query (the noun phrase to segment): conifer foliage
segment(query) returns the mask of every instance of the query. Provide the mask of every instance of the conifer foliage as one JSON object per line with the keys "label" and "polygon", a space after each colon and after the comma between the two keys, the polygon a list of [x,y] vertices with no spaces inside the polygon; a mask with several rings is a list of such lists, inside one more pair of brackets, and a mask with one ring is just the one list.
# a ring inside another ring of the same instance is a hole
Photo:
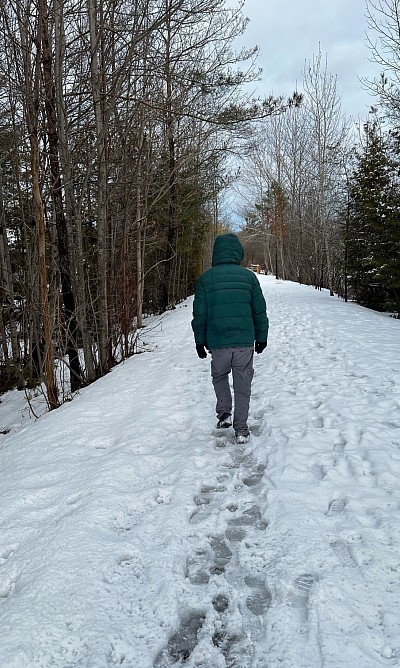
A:
{"label": "conifer foliage", "polygon": [[349,217],[347,235],[347,267],[350,288],[356,301],[363,305],[381,310],[394,310],[399,313],[400,307],[400,204],[399,161],[395,151],[397,140],[392,134],[382,132],[378,120],[364,124],[365,141],[362,149],[356,157],[356,165],[350,182],[349,195]]}

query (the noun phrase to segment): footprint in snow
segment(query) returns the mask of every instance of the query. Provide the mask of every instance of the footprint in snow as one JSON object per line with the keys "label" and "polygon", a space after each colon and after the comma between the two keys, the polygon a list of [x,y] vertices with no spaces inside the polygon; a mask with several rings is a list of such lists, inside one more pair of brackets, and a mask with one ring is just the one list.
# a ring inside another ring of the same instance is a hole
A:
{"label": "footprint in snow", "polygon": [[225,535],[228,541],[233,544],[241,542],[247,536],[246,532],[243,528],[239,527],[231,526],[233,527],[228,527],[225,532]]}
{"label": "footprint in snow", "polygon": [[340,423],[340,417],[334,414],[331,415],[326,417],[324,421],[324,427],[327,429],[333,429],[337,427]]}
{"label": "footprint in snow", "polygon": [[346,502],[347,503],[345,499],[333,499],[329,504],[328,509],[326,515],[329,516],[333,516],[341,514],[344,510],[346,506]]}
{"label": "footprint in snow", "polygon": [[340,436],[335,440],[333,450],[334,454],[338,456],[338,457],[342,456],[345,448],[346,442],[345,438],[341,436]]}
{"label": "footprint in snow", "polygon": [[18,546],[12,545],[5,547],[0,550],[0,566],[4,565],[7,561],[15,552]]}
{"label": "footprint in snow", "polygon": [[250,588],[251,592],[246,599],[246,606],[251,613],[257,616],[264,615],[271,604],[272,598],[271,592],[265,582],[265,577],[249,575],[245,577],[245,584]]}
{"label": "footprint in snow", "polygon": [[251,419],[255,421],[249,426],[249,430],[251,434],[257,437],[262,433],[263,429],[264,411],[259,411],[261,412],[255,413],[253,415]]}
{"label": "footprint in snow", "polygon": [[317,464],[315,464],[311,467],[310,472],[312,476],[315,480],[320,481],[324,479],[326,472],[325,474],[325,469],[323,465]]}
{"label": "footprint in snow", "polygon": [[263,409],[252,413],[252,418],[257,421],[258,421],[262,420],[266,412],[274,410],[272,406],[267,406]]}
{"label": "footprint in snow", "polygon": [[216,438],[215,441],[215,448],[220,449],[226,448],[227,444],[226,440],[223,438]]}
{"label": "footprint in snow", "polygon": [[[338,468],[341,472],[341,473],[347,477],[356,477],[358,473],[355,460],[350,458],[349,456],[345,455],[342,459],[340,465]],[[360,463],[358,461],[358,466]],[[364,474],[365,469],[363,469]]]}
{"label": "footprint in snow", "polygon": [[223,485],[203,485],[200,490],[200,491],[194,498],[194,502],[196,506],[188,520],[193,523],[199,523],[213,512],[209,507],[211,505],[215,495],[226,491],[226,487]]}
{"label": "footprint in snow", "polygon": [[263,464],[258,464],[247,476],[242,479],[243,484],[249,487],[254,487],[259,484],[264,475],[265,468],[267,467]]}
{"label": "footprint in snow", "polygon": [[250,668],[253,661],[254,650],[253,645],[250,639],[243,635],[243,636],[229,632],[223,627],[215,631],[212,640],[214,646],[218,647],[224,656],[226,668]]}
{"label": "footprint in snow", "polygon": [[354,569],[357,565],[354,559],[350,545],[345,540],[339,539],[331,541],[330,545],[333,551],[342,565],[348,568]]}
{"label": "footprint in snow", "polygon": [[219,485],[220,486],[214,485],[203,485],[198,495],[194,496],[194,501],[197,506],[210,504],[213,499],[214,494],[219,493],[226,491],[226,487]]}
{"label": "footprint in snow", "polygon": [[12,576],[8,576],[4,577],[0,580],[0,599],[7,599],[12,593],[14,591],[17,580],[17,576],[16,575]]}
{"label": "footprint in snow", "polygon": [[217,441],[222,440],[224,440],[226,444],[229,443],[235,444],[235,438],[234,433],[232,428],[221,428],[219,429],[214,429],[212,433],[214,437],[215,437]]}
{"label": "footprint in snow", "polygon": [[204,612],[195,610],[189,612],[183,617],[177,630],[169,639],[167,645],[158,656],[153,664],[154,668],[169,668],[177,664],[185,663],[192,653],[198,643],[198,634],[202,627],[205,619]]}
{"label": "footprint in snow", "polygon": [[323,404],[323,400],[321,399],[312,399],[310,403],[310,408],[315,409],[316,409],[320,408]]}
{"label": "footprint in snow", "polygon": [[211,567],[211,573],[218,575],[224,572],[227,565],[232,557],[232,553],[226,541],[224,536],[221,535],[212,537],[210,543],[212,551],[214,556],[213,563]]}
{"label": "footprint in snow", "polygon": [[211,562],[211,554],[209,549],[205,548],[198,548],[188,558],[186,564],[186,576],[193,585],[200,585],[209,584],[210,576],[209,566]]}
{"label": "footprint in snow", "polygon": [[311,590],[316,580],[315,575],[308,573],[304,573],[295,578],[286,597],[286,602],[292,613],[292,617],[294,617],[300,625],[300,633],[307,633],[308,611],[308,607]]}
{"label": "footprint in snow", "polygon": [[127,551],[120,554],[114,562],[103,569],[103,579],[106,584],[113,585],[117,584],[126,580],[137,580],[142,576],[144,569],[142,557],[139,552]]}
{"label": "footprint in snow", "polygon": [[212,512],[210,508],[209,504],[201,503],[195,508],[189,517],[189,522],[193,524],[198,524],[205,520]]}
{"label": "footprint in snow", "polygon": [[255,460],[251,453],[245,448],[238,446],[237,445],[234,449],[230,449],[229,453],[231,458],[229,462],[225,462],[223,466],[229,469],[239,468],[248,469],[254,469],[257,465]]}
{"label": "footprint in snow", "polygon": [[267,528],[268,524],[262,517],[261,511],[259,505],[254,505],[244,511],[241,515],[234,517],[228,520],[228,524],[235,526],[241,527],[246,526],[254,526],[258,529],[263,530]]}
{"label": "footprint in snow", "polygon": [[229,622],[229,618],[226,613],[229,607],[229,597],[223,591],[214,596],[212,602],[214,609],[220,616],[215,623],[215,631],[212,637],[213,645],[219,649],[224,657],[226,667],[235,668],[249,668],[252,655],[250,639],[242,635],[233,632],[227,629]]}
{"label": "footprint in snow", "polygon": [[110,520],[110,527],[115,533],[120,534],[125,534],[133,529],[132,528],[136,525],[136,521],[133,515],[133,512],[128,509],[128,511],[121,511],[113,515]]}
{"label": "footprint in snow", "polygon": [[322,429],[324,426],[324,418],[320,416],[316,416],[316,417],[311,418],[310,422],[310,426],[311,426],[318,429]]}
{"label": "footprint in snow", "polygon": [[229,605],[229,599],[227,595],[222,592],[216,595],[215,595],[212,601],[212,604],[217,613],[221,613],[225,612]]}

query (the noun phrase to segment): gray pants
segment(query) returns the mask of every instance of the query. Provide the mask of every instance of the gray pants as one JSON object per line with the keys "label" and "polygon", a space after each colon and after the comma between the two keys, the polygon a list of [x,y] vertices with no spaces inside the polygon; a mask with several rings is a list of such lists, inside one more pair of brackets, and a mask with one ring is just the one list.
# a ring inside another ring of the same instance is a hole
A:
{"label": "gray pants", "polygon": [[212,380],[217,400],[216,408],[217,416],[221,418],[232,412],[232,397],[230,389],[228,376],[231,371],[233,376],[234,402],[234,413],[233,426],[236,432],[248,432],[247,422],[253,375],[253,348],[243,348],[229,347],[211,350],[212,357],[211,368]]}

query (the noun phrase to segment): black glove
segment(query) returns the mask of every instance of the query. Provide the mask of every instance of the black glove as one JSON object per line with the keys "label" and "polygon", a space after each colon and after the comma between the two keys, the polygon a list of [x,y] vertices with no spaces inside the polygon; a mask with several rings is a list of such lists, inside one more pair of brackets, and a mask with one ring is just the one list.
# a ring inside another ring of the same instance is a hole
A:
{"label": "black glove", "polygon": [[207,358],[207,353],[205,348],[205,344],[196,344],[196,350],[199,357],[199,358],[203,359]]}
{"label": "black glove", "polygon": [[263,351],[267,346],[267,341],[263,342],[256,341],[255,344],[255,352],[258,354],[262,353]]}

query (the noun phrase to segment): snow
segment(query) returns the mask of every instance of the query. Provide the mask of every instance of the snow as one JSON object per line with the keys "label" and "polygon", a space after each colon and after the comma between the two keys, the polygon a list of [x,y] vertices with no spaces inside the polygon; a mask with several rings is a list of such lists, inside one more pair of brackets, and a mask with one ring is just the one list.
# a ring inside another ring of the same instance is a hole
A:
{"label": "snow", "polygon": [[231,430],[216,432],[209,360],[198,360],[190,327],[191,298],[144,329],[145,352],[125,362],[56,411],[31,420],[23,393],[13,392],[1,398],[0,434],[0,667],[5,668],[107,668],[166,668],[170,666],[193,668],[319,668],[394,666],[400,664],[400,369],[399,322],[307,287],[260,275],[270,318],[269,347],[256,357],[250,417],[251,440],[244,446],[236,446]]}

